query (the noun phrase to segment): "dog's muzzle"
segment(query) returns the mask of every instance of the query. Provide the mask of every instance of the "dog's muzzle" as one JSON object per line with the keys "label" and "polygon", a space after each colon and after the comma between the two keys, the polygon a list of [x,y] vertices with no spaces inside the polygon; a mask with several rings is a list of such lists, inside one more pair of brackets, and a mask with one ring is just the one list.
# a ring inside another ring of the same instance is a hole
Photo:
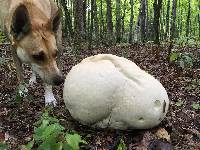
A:
{"label": "dog's muzzle", "polygon": [[52,81],[53,85],[56,85],[57,86],[63,83],[64,83],[65,79],[66,78],[62,75],[57,75],[53,77]]}

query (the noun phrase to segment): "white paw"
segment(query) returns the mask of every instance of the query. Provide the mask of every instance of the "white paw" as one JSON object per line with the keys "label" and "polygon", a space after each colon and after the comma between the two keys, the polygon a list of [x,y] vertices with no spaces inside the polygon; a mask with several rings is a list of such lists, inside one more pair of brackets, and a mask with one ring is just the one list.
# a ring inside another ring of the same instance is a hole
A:
{"label": "white paw", "polygon": [[49,93],[50,94],[45,94],[45,106],[52,105],[55,107],[57,103],[56,99],[55,99],[54,95]]}

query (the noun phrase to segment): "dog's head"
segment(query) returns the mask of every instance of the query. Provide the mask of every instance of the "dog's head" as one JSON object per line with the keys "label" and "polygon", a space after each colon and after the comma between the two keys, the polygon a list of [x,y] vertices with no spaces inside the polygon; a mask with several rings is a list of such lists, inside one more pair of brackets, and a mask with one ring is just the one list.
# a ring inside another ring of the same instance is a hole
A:
{"label": "dog's head", "polygon": [[60,24],[60,20],[61,16],[60,17],[59,9],[49,20],[41,13],[39,9],[35,10],[31,13],[28,7],[24,5],[19,5],[16,9],[12,18],[11,29],[11,34],[17,50],[17,54],[21,61],[31,64],[34,71],[40,75],[44,82],[54,85],[58,85],[65,81],[60,71],[57,66],[56,59],[58,51],[56,40],[56,34]]}

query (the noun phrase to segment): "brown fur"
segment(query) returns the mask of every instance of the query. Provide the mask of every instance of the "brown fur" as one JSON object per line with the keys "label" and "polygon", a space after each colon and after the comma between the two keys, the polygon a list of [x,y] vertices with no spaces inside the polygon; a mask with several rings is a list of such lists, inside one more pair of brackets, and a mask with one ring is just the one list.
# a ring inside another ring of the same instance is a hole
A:
{"label": "brown fur", "polygon": [[[55,3],[51,0],[0,0],[1,5],[0,8],[0,25],[3,30],[7,33],[13,47],[13,55],[16,66],[18,70],[22,70],[21,67],[21,62],[25,62],[30,64],[36,68],[35,70],[40,76],[44,81],[50,84],[54,84],[54,80],[61,78],[61,74],[57,66],[56,61],[56,51],[60,48],[61,42],[61,27],[60,29],[61,24],[59,18],[59,10]],[[44,55],[44,60],[40,61],[36,60],[33,56],[39,54],[41,51]],[[20,21],[23,23],[24,20],[26,20],[27,25],[24,25],[23,32],[18,32],[22,30],[20,26]],[[20,12],[26,12],[27,9],[26,17],[28,15],[28,19],[22,15],[22,17],[15,17],[19,14],[23,14]],[[20,81],[22,77],[21,71],[18,71],[18,77]],[[12,21],[16,19],[25,19],[23,20]],[[57,43],[59,44],[57,48]],[[18,12],[18,8],[20,8]]]}

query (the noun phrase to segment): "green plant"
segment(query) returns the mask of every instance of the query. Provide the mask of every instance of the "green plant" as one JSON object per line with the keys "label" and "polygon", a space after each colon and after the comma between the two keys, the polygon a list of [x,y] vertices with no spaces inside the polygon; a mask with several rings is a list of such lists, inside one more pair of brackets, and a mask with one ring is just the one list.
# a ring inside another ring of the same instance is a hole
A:
{"label": "green plant", "polygon": [[117,150],[127,150],[126,144],[125,143],[122,137],[120,140],[120,142],[118,146]]}
{"label": "green plant", "polygon": [[200,46],[198,45],[200,44],[198,38],[194,37],[189,37],[181,36],[175,40],[175,44],[178,46],[186,46],[186,45],[190,47]]}
{"label": "green plant", "polygon": [[27,89],[28,85],[26,82],[22,82],[17,86],[16,91],[16,98],[15,96],[16,103],[20,103],[24,97],[25,98],[26,98],[30,101],[34,100],[33,99],[33,97],[30,93],[29,95],[28,87]]}
{"label": "green plant", "polygon": [[8,149],[8,145],[4,143],[0,143],[0,150],[7,150]]}
{"label": "green plant", "polygon": [[38,149],[39,150],[78,150],[80,149],[79,146],[80,143],[87,143],[83,140],[82,140],[80,135],[76,134],[70,134],[65,132],[65,128],[61,125],[59,124],[59,120],[54,117],[49,116],[49,110],[47,109],[43,114],[39,121],[35,123],[35,127],[34,131],[33,138],[26,146],[26,148],[27,150],[31,150],[33,147]]}
{"label": "green plant", "polygon": [[193,109],[198,110],[200,109],[200,104],[198,103],[193,103],[192,106]]}
{"label": "green plant", "polygon": [[196,90],[200,89],[200,80],[198,79],[193,79],[189,85],[187,86],[186,87],[187,90],[189,91],[194,89],[198,89]]}
{"label": "green plant", "polygon": [[0,31],[0,43],[3,43],[5,41],[5,37],[2,31]]}
{"label": "green plant", "polygon": [[0,57],[0,66],[1,66],[5,65],[7,61],[6,60],[4,57]]}
{"label": "green plant", "polygon": [[174,104],[178,107],[184,106],[182,105],[184,104],[183,101],[179,100]]}
{"label": "green plant", "polygon": [[177,64],[183,69],[187,67],[192,67],[193,65],[193,58],[192,54],[186,53],[176,52],[172,52],[170,55],[170,62],[175,62]]}

